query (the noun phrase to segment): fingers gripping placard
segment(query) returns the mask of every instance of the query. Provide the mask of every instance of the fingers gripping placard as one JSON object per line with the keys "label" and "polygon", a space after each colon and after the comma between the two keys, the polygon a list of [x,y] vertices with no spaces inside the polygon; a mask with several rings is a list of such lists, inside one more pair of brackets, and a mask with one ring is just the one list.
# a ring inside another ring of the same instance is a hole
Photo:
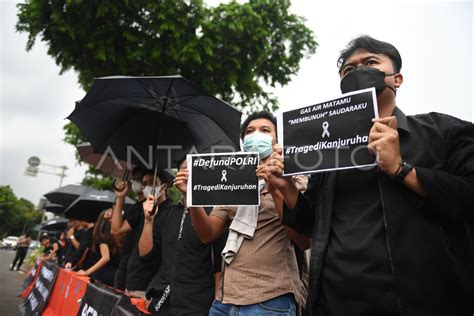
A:
{"label": "fingers gripping placard", "polygon": [[187,166],[189,175],[187,185],[187,206],[205,206],[226,205],[230,206],[247,205],[259,205],[259,192],[258,179],[256,175],[256,169],[259,162],[258,153],[226,153],[222,154],[209,154],[187,155]]}

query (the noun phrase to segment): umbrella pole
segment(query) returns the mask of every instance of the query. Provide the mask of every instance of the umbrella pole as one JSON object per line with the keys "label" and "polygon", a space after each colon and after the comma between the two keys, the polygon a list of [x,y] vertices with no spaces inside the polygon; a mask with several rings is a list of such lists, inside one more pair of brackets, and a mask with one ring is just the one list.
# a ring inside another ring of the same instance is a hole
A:
{"label": "umbrella pole", "polygon": [[[165,98],[163,103],[163,107],[161,113],[162,114],[161,119],[160,129],[158,133],[156,133],[155,146],[156,161],[155,165],[153,181],[152,195],[155,196],[155,186],[154,184],[156,180],[158,168],[158,151],[157,146],[158,138],[162,136],[163,135],[164,117],[164,113],[166,109],[167,98]],[[158,206],[158,201],[156,200],[155,199],[152,210],[150,214],[152,216],[156,213]]]}

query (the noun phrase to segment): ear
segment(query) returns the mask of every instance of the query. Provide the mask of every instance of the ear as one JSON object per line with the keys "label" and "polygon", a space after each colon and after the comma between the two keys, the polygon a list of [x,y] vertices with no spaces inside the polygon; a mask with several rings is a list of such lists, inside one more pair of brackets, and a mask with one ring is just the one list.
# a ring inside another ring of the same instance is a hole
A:
{"label": "ear", "polygon": [[168,189],[168,184],[166,183],[162,183],[162,190],[165,191]]}
{"label": "ear", "polygon": [[395,88],[397,89],[402,85],[403,81],[403,75],[400,73],[398,73],[394,75],[395,83]]}

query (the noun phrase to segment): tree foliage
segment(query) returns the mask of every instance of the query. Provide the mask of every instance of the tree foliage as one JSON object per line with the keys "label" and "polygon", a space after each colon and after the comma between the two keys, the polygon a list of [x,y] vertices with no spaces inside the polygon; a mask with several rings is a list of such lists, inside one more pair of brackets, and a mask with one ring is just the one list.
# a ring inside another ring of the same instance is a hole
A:
{"label": "tree foliage", "polygon": [[0,218],[3,218],[0,222],[0,238],[10,235],[18,236],[24,232],[31,230],[35,226],[40,223],[42,214],[35,210],[34,204],[23,198],[18,198],[14,193],[10,186],[0,186]]}
{"label": "tree foliage", "polygon": [[[203,90],[224,100],[248,112],[258,109],[276,110],[278,105],[275,97],[264,88],[287,84],[298,70],[301,59],[314,53],[317,46],[313,32],[304,25],[304,19],[289,12],[290,0],[252,0],[241,4],[234,1],[213,7],[206,6],[202,0],[179,1],[175,0],[150,1],[146,0],[103,1],[69,0],[29,0],[18,5],[18,21],[16,27],[18,31],[28,33],[27,51],[32,48],[38,37],[48,45],[48,53],[61,68],[61,72],[71,69],[77,71],[80,85],[87,90],[93,82],[93,78],[114,75],[125,75],[136,76],[180,74],[200,86]],[[65,125],[66,142],[73,144],[82,143],[84,139],[74,125]]]}

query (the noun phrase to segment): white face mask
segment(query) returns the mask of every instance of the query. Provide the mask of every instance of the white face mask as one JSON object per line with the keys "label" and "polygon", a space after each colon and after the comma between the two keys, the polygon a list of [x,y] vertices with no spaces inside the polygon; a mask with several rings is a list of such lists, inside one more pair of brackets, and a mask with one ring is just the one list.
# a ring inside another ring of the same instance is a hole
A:
{"label": "white face mask", "polygon": [[143,191],[141,183],[138,181],[133,181],[131,185],[132,191],[137,194],[141,193]]}
{"label": "white face mask", "polygon": [[[147,186],[143,189],[143,193],[145,197],[147,197],[152,194],[153,187],[151,186]],[[155,186],[155,197],[159,196],[161,192],[161,186],[157,186],[156,188]]]}

